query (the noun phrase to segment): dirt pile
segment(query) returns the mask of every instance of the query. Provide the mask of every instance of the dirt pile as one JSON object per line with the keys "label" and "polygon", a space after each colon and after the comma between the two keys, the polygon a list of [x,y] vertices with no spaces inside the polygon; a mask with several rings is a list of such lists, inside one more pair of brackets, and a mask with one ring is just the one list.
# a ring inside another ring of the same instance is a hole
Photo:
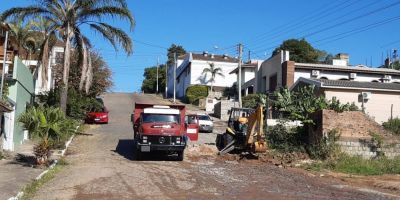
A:
{"label": "dirt pile", "polygon": [[323,127],[323,131],[326,132],[333,129],[338,129],[340,133],[342,138],[370,138],[370,132],[386,135],[386,132],[381,125],[376,122],[363,113],[359,111],[351,111],[339,113],[331,110],[323,110],[323,117],[322,121]]}
{"label": "dirt pile", "polygon": [[215,145],[199,144],[189,144],[186,149],[185,154],[188,156],[212,156],[217,155],[218,151]]}

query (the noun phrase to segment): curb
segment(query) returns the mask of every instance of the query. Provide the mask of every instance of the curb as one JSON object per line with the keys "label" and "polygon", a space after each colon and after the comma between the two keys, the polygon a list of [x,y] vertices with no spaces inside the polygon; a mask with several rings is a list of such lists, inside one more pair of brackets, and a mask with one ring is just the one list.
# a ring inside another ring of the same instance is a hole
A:
{"label": "curb", "polygon": [[[35,181],[39,180],[52,169],[57,165],[58,161],[59,160],[54,160],[52,164],[44,171],[35,178]],[[61,156],[65,156],[64,155],[66,151],[70,145],[72,141],[75,136],[76,135],[72,135],[69,140],[65,143],[65,147],[61,152]],[[18,200],[22,198],[25,192],[21,191],[19,192],[18,192],[16,196],[11,197],[7,200]],[[75,132],[76,133],[80,126],[80,125],[76,127]]]}

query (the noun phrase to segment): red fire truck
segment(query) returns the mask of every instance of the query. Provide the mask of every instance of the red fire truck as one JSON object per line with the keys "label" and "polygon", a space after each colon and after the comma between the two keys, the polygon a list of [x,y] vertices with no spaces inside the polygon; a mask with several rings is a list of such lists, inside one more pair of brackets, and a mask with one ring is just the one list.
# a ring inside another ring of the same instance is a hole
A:
{"label": "red fire truck", "polygon": [[144,153],[162,153],[177,154],[177,160],[183,161],[184,155],[184,150],[186,146],[186,133],[189,125],[185,121],[185,105],[181,104],[174,104],[170,103],[156,104],[149,102],[135,102],[134,112],[131,117],[131,120],[133,124],[135,147],[134,148],[134,155],[137,160],[141,159]]}

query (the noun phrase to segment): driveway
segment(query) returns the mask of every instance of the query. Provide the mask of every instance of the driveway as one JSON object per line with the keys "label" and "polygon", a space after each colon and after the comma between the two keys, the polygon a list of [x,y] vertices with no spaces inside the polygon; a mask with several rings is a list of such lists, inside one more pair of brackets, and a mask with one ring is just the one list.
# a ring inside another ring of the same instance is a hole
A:
{"label": "driveway", "polygon": [[110,122],[106,125],[93,126],[88,132],[92,136],[79,136],[75,138],[67,154],[66,160],[69,164],[51,181],[46,184],[39,190],[35,199],[41,200],[46,199],[146,199],[197,199],[201,200],[218,199],[388,199],[383,195],[344,186],[344,183],[338,180],[324,179],[293,169],[284,169],[271,164],[250,161],[241,161],[226,159],[211,153],[205,154],[192,155],[188,152],[183,162],[171,161],[164,157],[155,157],[145,161],[132,161],[133,134],[130,122],[130,113],[132,112],[134,99],[132,94],[112,93],[105,95],[105,102],[110,111]]}

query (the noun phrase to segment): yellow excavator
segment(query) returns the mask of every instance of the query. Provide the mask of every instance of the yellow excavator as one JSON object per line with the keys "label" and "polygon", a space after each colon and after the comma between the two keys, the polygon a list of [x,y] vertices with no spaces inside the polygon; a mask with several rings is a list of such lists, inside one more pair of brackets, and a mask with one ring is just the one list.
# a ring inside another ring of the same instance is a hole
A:
{"label": "yellow excavator", "polygon": [[231,108],[230,114],[228,122],[228,126],[225,133],[217,135],[216,141],[216,145],[219,151],[219,154],[222,155],[228,153],[240,153],[244,152],[253,153],[257,153],[266,152],[267,147],[266,138],[264,131],[264,127],[263,106],[258,106],[257,109],[241,108]]}

